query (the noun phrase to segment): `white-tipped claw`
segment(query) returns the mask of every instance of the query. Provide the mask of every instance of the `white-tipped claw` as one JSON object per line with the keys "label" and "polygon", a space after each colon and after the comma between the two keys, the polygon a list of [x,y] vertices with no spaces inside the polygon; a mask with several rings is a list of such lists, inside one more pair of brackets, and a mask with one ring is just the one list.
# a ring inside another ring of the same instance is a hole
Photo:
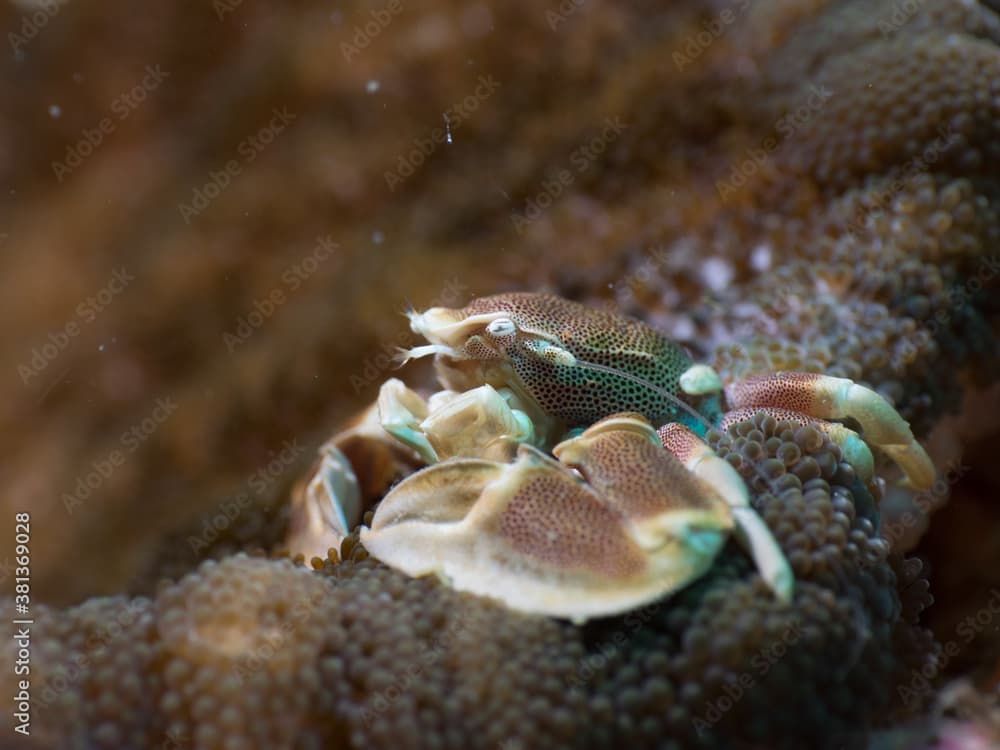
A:
{"label": "white-tipped claw", "polygon": [[817,394],[829,399],[830,416],[834,418],[854,417],[861,425],[865,439],[887,453],[905,473],[904,485],[917,490],[927,490],[933,485],[936,475],[933,463],[921,445],[914,437],[908,424],[890,403],[873,390],[855,383],[851,380],[823,376],[817,384]]}
{"label": "white-tipped claw", "polygon": [[791,602],[794,589],[794,573],[769,528],[755,511],[748,507],[733,508],[737,539],[755,562],[759,573],[781,602]]}
{"label": "white-tipped claw", "polygon": [[695,364],[679,376],[679,384],[683,392],[690,395],[703,395],[722,391],[723,385],[718,373],[712,368],[703,364]]}

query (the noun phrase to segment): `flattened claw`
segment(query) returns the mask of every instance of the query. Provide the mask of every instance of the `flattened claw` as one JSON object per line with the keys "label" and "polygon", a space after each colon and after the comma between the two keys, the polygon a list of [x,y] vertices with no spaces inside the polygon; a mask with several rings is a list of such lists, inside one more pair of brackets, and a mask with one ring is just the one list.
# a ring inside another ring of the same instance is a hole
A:
{"label": "flattened claw", "polygon": [[525,443],[513,465],[468,459],[451,459],[414,474],[393,489],[378,508],[370,529],[362,529],[361,540],[372,555],[412,576],[436,574],[448,580],[453,588],[499,599],[516,610],[577,620],[623,612],[676,590],[707,571],[726,538],[728,514],[712,528],[676,515],[655,549],[645,548],[620,510],[566,468]]}
{"label": "flattened claw", "polygon": [[372,405],[353,420],[348,427],[335,435],[320,447],[318,459],[306,479],[298,483],[292,493],[289,531],[286,540],[292,556],[301,553],[308,559],[314,556],[324,557],[330,548],[338,548],[346,535],[361,522],[363,514],[394,482],[422,465],[421,458],[408,447],[394,439],[383,429],[376,406]]}
{"label": "flattened claw", "polygon": [[358,481],[349,461],[341,450],[331,443],[327,443],[321,449],[320,463],[305,486],[296,491],[293,497],[289,532],[287,541],[291,555],[302,554],[306,559],[325,556],[330,548],[338,548],[351,529],[361,520],[362,508],[361,494]]}
{"label": "flattened claw", "polygon": [[928,490],[933,484],[936,474],[933,464],[921,445],[915,439],[908,424],[890,404],[877,393],[848,379],[809,373],[785,372],[745,379],[727,386],[726,395],[732,408],[775,407],[792,410],[827,419],[853,418],[861,424],[865,440],[883,450],[900,466],[905,476],[905,485],[917,490]]}
{"label": "flattened claw", "polygon": [[459,524],[468,515],[486,485],[500,477],[504,469],[504,464],[477,459],[453,458],[422,470],[406,478],[392,489],[377,508],[370,528],[361,528],[361,541],[370,553],[387,564],[411,576],[435,574],[451,577],[452,557],[467,544]]}
{"label": "flattened claw", "polygon": [[736,527],[736,538],[754,561],[761,576],[780,600],[786,602],[791,600],[794,587],[794,575],[790,565],[770,530],[760,517],[750,506],[747,486],[732,465],[720,457],[688,428],[677,423],[670,423],[660,428],[658,434],[664,448],[679,459],[688,470],[715,489],[731,507]]}
{"label": "flattened claw", "polygon": [[733,525],[729,507],[716,492],[688,471],[679,460],[663,449],[656,432],[640,414],[623,413],[606,418],[587,429],[581,436],[564,441],[552,451],[563,462],[579,470],[590,485],[631,522],[636,539],[647,549],[656,549],[681,528],[700,528],[727,533]]}

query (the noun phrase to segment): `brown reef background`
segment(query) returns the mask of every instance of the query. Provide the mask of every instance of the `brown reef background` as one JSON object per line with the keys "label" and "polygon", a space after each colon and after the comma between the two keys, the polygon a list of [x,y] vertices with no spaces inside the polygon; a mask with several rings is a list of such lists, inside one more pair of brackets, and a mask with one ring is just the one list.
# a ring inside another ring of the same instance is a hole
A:
{"label": "brown reef background", "polygon": [[[281,547],[287,524],[287,492],[333,429],[374,398],[397,346],[416,343],[401,312],[507,290],[548,290],[642,316],[730,373],[774,367],[818,369],[868,382],[893,399],[950,474],[929,518],[890,492],[883,511],[904,530],[891,543],[923,559],[935,601],[920,617],[942,643],[962,646],[935,676],[935,685],[975,685],[975,702],[988,716],[1000,679],[1000,351],[1000,207],[1000,21],[988,2],[645,2],[452,0],[282,4],[243,0],[148,4],[20,1],[0,6],[0,26],[6,33],[0,119],[0,315],[6,331],[0,342],[0,561],[5,595],[13,593],[14,513],[31,512],[31,601],[62,608],[102,595],[153,596],[162,577],[177,579],[206,559]],[[424,364],[406,367],[409,383],[432,384]],[[218,534],[211,523],[237,507]]]}

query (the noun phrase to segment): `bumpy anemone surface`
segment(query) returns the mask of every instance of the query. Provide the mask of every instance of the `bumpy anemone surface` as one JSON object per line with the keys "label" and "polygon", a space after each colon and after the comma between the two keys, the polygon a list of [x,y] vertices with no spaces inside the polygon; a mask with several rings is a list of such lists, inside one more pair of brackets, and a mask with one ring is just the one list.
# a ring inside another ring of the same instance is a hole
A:
{"label": "bumpy anemone surface", "polygon": [[43,609],[33,635],[42,645],[34,664],[35,747],[144,748],[170,743],[206,749],[351,747],[368,748],[719,747],[825,747],[832,736],[850,747],[897,704],[895,684],[933,658],[930,640],[913,622],[925,602],[918,569],[887,559],[887,545],[878,537],[875,498],[818,428],[785,424],[760,413],[709,440],[749,481],[755,506],[772,529],[798,576],[793,604],[777,603],[737,544],[729,544],[708,576],[671,598],[621,616],[577,626],[553,619],[514,613],[496,602],[452,591],[433,579],[408,579],[367,556],[352,537],[339,554],[308,569],[283,560],[236,556],[205,564],[176,583],[164,584],[153,599],[100,598],[66,611]]}

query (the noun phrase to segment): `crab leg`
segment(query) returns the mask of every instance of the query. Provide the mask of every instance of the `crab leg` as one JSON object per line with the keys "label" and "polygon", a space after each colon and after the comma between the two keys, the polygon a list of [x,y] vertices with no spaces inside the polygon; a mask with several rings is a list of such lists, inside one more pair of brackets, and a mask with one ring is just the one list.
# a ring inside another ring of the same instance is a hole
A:
{"label": "crab leg", "polygon": [[905,485],[918,490],[925,490],[931,487],[935,478],[935,470],[932,462],[922,447],[915,439],[908,424],[888,402],[874,391],[848,379],[803,372],[784,372],[744,379],[726,386],[725,391],[730,408],[775,408],[793,410],[815,417],[830,419],[854,418],[861,424],[865,439],[887,453],[902,469],[906,478]]}
{"label": "crab leg", "polygon": [[794,586],[794,575],[788,562],[768,527],[750,505],[746,484],[732,466],[718,455],[689,429],[678,423],[670,423],[659,428],[658,435],[663,447],[680,461],[690,472],[709,485],[731,506],[736,527],[736,535],[738,540],[754,561],[761,575],[779,599],[786,602],[791,600]]}

